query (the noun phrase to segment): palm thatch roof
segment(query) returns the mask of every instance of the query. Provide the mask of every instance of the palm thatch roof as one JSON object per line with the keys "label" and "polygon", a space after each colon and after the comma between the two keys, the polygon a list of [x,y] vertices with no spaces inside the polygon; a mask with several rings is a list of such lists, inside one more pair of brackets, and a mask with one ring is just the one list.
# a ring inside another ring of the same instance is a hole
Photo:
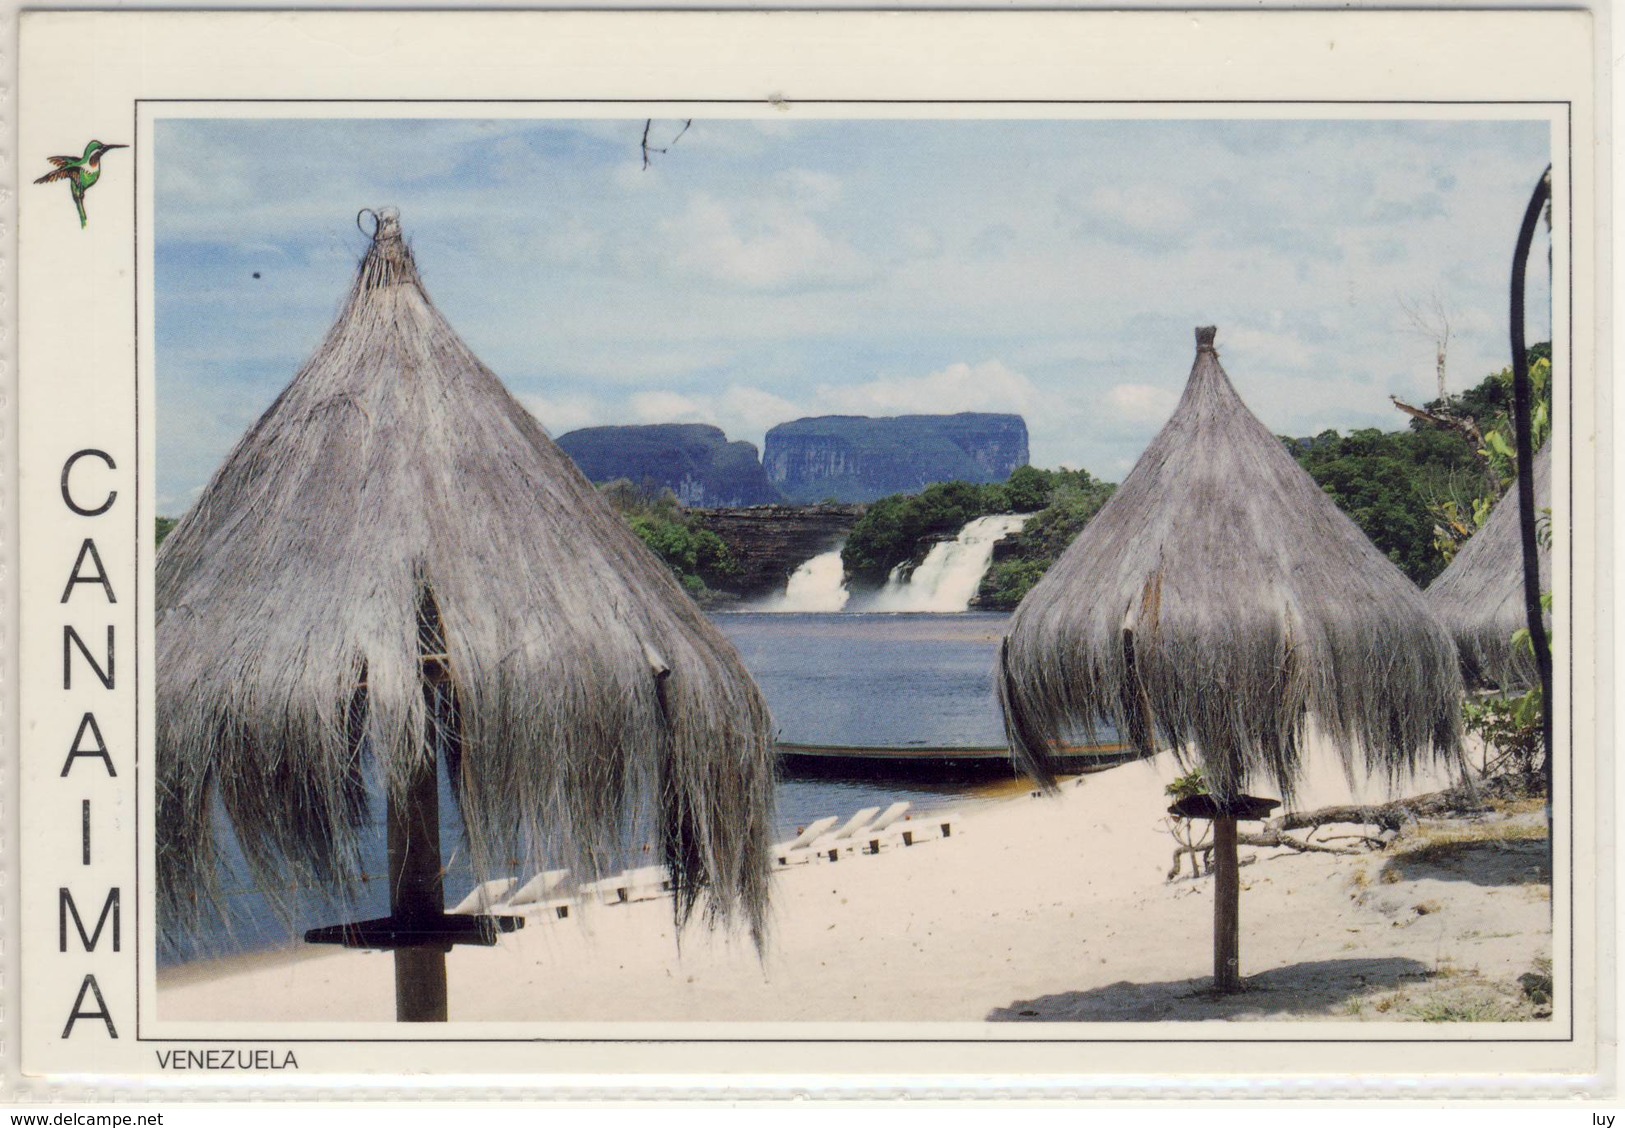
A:
{"label": "palm thatch roof", "polygon": [[[1426,600],[1454,638],[1468,682],[1505,688],[1539,685],[1539,672],[1533,655],[1511,645],[1514,633],[1529,626],[1525,607],[1522,545],[1518,509],[1523,474],[1497,503],[1487,522],[1471,537],[1426,591]],[[1551,506],[1551,454],[1549,441],[1533,458],[1534,499],[1537,514]],[[1551,591],[1550,544],[1542,544],[1538,553],[1541,591]]]}
{"label": "palm thatch roof", "polygon": [[1214,329],[1197,329],[1198,352],[1180,405],[1114,495],[1016,609],[1005,641],[998,681],[1008,734],[1019,765],[1042,780],[1052,780],[1048,757],[1066,733],[1111,724],[1146,755],[1170,743],[1184,762],[1202,766],[1208,789],[1223,802],[1235,798],[1249,781],[1270,784],[1291,802],[1309,719],[1340,748],[1348,771],[1384,772],[1391,784],[1413,770],[1424,756],[1459,758],[1461,681],[1453,646],[1414,586],[1330,500],[1234,392],[1213,347]]}
{"label": "palm thatch roof", "polygon": [[[771,721],[762,697],[731,646],[528,413],[458,337],[429,299],[394,214],[385,211],[336,325],[283,392],[238,443],[163,546],[157,562],[158,802],[160,885],[169,917],[185,928],[213,890],[217,851],[210,804],[219,795],[259,886],[276,891],[295,884],[353,889],[360,876],[369,777],[398,797],[432,738],[446,757],[477,879],[561,865],[583,878],[625,861],[620,852],[650,836],[670,863],[682,920],[705,889],[709,917],[743,918],[760,941],[768,887],[773,788]],[[438,734],[423,684],[424,652],[442,648],[460,724],[454,739]]]}

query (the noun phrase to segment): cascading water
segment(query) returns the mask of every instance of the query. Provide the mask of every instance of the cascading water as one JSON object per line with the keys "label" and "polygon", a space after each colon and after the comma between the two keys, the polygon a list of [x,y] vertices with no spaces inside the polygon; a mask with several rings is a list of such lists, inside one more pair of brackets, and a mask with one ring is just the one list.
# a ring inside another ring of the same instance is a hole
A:
{"label": "cascading water", "polygon": [[820,554],[801,564],[790,577],[785,592],[768,600],[752,610],[791,613],[840,612],[846,605],[850,594],[845,585],[844,568],[839,545],[829,551]]}
{"label": "cascading water", "polygon": [[934,545],[919,566],[905,577],[902,564],[894,569],[885,586],[862,610],[902,612],[965,612],[991,562],[994,546],[1002,538],[1021,529],[1029,515],[995,515],[973,519],[961,530],[956,539]]}

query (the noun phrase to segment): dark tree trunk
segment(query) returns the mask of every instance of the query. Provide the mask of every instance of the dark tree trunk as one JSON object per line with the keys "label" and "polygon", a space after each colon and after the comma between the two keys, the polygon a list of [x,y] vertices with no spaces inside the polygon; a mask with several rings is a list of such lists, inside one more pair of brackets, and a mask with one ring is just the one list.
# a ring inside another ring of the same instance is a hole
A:
{"label": "dark tree trunk", "polygon": [[1230,815],[1221,815],[1214,819],[1215,906],[1214,925],[1214,988],[1221,993],[1232,993],[1240,990],[1239,959],[1239,862],[1237,850],[1237,819]]}
{"label": "dark tree trunk", "polygon": [[[436,760],[429,748],[430,755],[415,773],[403,804],[390,799],[388,818],[389,873],[392,917],[432,927],[444,910],[438,818],[438,792]],[[394,952],[397,1021],[406,1022],[443,1022],[447,1020],[446,950],[438,947],[402,947]]]}
{"label": "dark tree trunk", "polygon": [[1525,338],[1525,283],[1527,262],[1539,217],[1549,197],[1551,168],[1547,167],[1530,198],[1518,237],[1514,257],[1510,299],[1511,342],[1514,383],[1514,425],[1519,484],[1519,517],[1523,551],[1524,591],[1528,628],[1541,679],[1546,786],[1548,797],[1551,793],[1552,721],[1552,659],[1541,603],[1533,478],[1532,403]]}

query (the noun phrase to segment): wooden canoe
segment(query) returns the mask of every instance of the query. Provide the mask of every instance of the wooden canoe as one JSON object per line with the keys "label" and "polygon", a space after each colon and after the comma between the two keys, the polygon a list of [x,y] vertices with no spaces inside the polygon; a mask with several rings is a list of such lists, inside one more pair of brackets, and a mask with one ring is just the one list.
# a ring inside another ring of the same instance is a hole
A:
{"label": "wooden canoe", "polygon": [[[880,777],[931,780],[1013,777],[1018,774],[1006,745],[962,747],[906,746],[854,746],[781,742],[777,745],[779,764],[784,775],[793,778]],[[1053,759],[1059,774],[1082,774],[1104,770],[1142,758],[1129,744],[1115,741],[1086,745],[1068,745]]]}

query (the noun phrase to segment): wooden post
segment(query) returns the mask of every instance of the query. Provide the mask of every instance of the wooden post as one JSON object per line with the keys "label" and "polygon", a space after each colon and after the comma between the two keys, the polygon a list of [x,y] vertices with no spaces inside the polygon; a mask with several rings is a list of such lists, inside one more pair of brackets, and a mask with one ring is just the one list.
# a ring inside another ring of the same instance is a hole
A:
{"label": "wooden post", "polygon": [[[425,749],[427,763],[421,763],[410,781],[404,804],[391,799],[388,810],[388,839],[391,916],[408,924],[432,927],[445,911],[439,835],[437,760],[431,747]],[[447,1021],[446,946],[398,947],[394,953],[397,1020],[403,1022],[440,1022]]]}
{"label": "wooden post", "polygon": [[[422,758],[414,765],[403,794],[388,793],[387,828],[391,912],[390,916],[308,929],[305,942],[394,952],[397,1022],[444,1022],[448,1018],[445,956],[456,944],[494,946],[499,935],[523,928],[523,917],[504,915],[453,915],[445,913],[438,808],[438,763],[456,764],[460,749],[460,717],[437,608],[426,589],[420,610],[419,633],[424,697],[428,723]],[[361,748],[367,713],[367,680],[365,668],[348,711],[351,748]]]}
{"label": "wooden post", "polygon": [[1237,818],[1232,814],[1219,814],[1214,819],[1215,902],[1214,917],[1214,989],[1222,994],[1240,991],[1239,958],[1239,862],[1237,848]]}

